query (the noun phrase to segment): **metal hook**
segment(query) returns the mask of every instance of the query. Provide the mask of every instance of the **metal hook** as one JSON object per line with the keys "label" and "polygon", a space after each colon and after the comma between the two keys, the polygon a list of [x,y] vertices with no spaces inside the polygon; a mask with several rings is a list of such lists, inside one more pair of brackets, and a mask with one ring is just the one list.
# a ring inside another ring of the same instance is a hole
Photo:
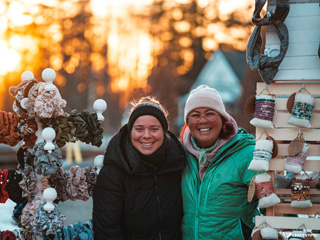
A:
{"label": "metal hook", "polygon": [[268,85],[264,84],[264,88],[263,89],[259,94],[263,93],[263,91],[267,91],[270,95],[272,94],[268,91],[267,86]]}
{"label": "metal hook", "polygon": [[299,92],[303,92],[301,91],[304,90],[309,94],[311,95],[311,93],[305,88],[305,84],[303,82],[302,87],[299,91]]}

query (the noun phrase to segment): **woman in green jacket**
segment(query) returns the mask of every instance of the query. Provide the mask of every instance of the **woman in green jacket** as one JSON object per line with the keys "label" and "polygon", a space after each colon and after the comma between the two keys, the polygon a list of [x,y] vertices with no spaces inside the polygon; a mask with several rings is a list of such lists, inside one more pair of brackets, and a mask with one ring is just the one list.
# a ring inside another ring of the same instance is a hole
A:
{"label": "woman in green jacket", "polygon": [[253,218],[258,212],[257,207],[258,199],[254,198],[250,203],[247,199],[248,187],[252,179],[256,172],[247,169],[253,157],[253,153],[255,145],[255,138],[243,129],[238,127],[234,119],[226,112],[225,107],[219,94],[216,90],[205,85],[202,85],[191,91],[186,103],[184,115],[185,123],[185,127],[181,134],[181,138],[187,153],[188,164],[184,171],[182,181],[182,187],[184,214],[182,225],[183,239],[187,240],[208,239],[217,239],[221,240],[234,239],[249,239],[253,226],[254,228]]}

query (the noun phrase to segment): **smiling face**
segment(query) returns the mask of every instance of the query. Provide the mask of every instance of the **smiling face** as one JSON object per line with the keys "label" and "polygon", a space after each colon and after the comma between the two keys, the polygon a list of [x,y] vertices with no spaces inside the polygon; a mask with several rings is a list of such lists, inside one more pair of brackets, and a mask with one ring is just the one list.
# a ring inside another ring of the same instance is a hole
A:
{"label": "smiling face", "polygon": [[202,108],[197,108],[190,112],[187,119],[187,124],[193,137],[196,139],[197,143],[200,148],[208,148],[214,145],[219,138],[220,133],[223,125],[221,115],[215,111],[209,108],[204,107]]}
{"label": "smiling face", "polygon": [[149,115],[145,115],[138,118],[137,118],[133,125],[131,132],[131,141],[134,147],[140,152],[145,155],[149,155],[153,153],[160,148],[163,143],[164,139],[164,132],[162,127],[159,121],[156,117]]}

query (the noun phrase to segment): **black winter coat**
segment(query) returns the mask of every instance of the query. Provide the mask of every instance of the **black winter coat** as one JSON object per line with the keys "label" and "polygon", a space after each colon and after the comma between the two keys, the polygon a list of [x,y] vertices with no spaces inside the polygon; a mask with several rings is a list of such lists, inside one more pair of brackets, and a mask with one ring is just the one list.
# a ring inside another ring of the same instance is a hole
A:
{"label": "black winter coat", "polygon": [[126,124],[117,134],[113,136],[108,145],[104,159],[104,165],[99,174],[93,196],[93,227],[95,240],[110,239],[142,239],[151,240],[155,239],[164,240],[172,240],[181,239],[181,222],[183,214],[181,191],[181,170],[186,166],[186,156],[183,148],[176,136],[169,132],[169,145],[163,160],[158,168],[144,163],[137,151],[128,140],[128,129]]}

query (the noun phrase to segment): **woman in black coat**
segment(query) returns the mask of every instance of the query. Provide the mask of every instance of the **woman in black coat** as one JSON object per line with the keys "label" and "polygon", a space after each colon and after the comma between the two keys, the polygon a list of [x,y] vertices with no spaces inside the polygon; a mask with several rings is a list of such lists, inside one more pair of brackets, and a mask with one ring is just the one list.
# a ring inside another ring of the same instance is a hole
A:
{"label": "woman in black coat", "polygon": [[145,97],[135,104],[129,118],[128,124],[124,126],[113,136],[108,145],[104,159],[104,165],[99,174],[93,196],[93,227],[95,240],[108,239],[149,239],[170,240],[181,239],[181,220],[183,214],[181,192],[181,171],[187,162],[184,150],[177,138],[168,130],[167,113],[157,100],[149,97]]}

